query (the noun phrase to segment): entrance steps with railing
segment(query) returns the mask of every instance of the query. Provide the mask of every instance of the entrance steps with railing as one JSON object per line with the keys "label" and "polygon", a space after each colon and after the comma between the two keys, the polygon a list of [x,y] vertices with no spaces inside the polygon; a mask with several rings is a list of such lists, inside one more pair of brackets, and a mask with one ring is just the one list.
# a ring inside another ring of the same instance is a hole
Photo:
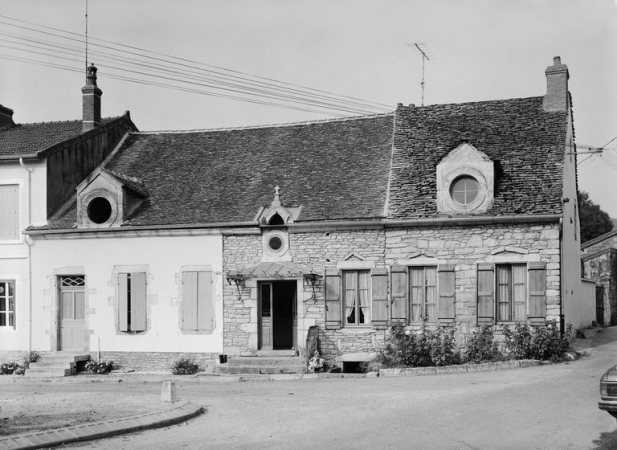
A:
{"label": "entrance steps with railing", "polygon": [[81,362],[87,362],[91,356],[87,353],[65,352],[54,352],[43,356],[35,363],[30,363],[29,367],[25,372],[24,376],[33,378],[60,377],[71,376],[77,374],[77,364]]}
{"label": "entrance steps with railing", "polygon": [[252,375],[265,374],[301,374],[306,373],[306,358],[297,356],[295,351],[275,350],[273,351],[262,351],[258,352],[258,356],[232,357],[225,363],[214,367],[214,374]]}

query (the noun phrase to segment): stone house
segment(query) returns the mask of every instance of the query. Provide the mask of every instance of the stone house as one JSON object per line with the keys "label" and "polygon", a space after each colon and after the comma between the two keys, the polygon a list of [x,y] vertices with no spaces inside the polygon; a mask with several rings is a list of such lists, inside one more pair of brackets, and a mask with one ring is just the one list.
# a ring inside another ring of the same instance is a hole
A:
{"label": "stone house", "polygon": [[[76,186],[76,193],[42,226],[31,226],[26,233],[32,241],[32,281],[37,315],[32,316],[36,348],[44,351],[61,350],[68,341],[77,349],[138,368],[161,368],[178,356],[189,355],[208,365],[220,355],[244,356],[279,350],[304,350],[308,332],[318,330],[324,355],[333,364],[369,360],[383,343],[388,325],[401,320],[411,328],[453,326],[461,345],[479,324],[496,324],[570,322],[569,312],[580,299],[580,242],[577,211],[576,160],[567,67],[557,58],[546,70],[547,94],[528,98],[418,107],[401,105],[391,114],[283,125],[197,131],[155,132],[131,131],[98,167]],[[69,308],[76,297],[83,311],[82,321],[62,323],[65,297]]]}
{"label": "stone house", "polygon": [[617,325],[617,229],[584,243],[581,247],[584,277],[595,282],[596,306],[596,322],[601,326],[610,326]]}
{"label": "stone house", "polygon": [[82,88],[83,98],[83,116],[81,120],[40,123],[16,123],[13,119],[13,110],[0,104],[0,360],[14,360],[37,347],[33,342],[38,331],[33,328],[33,319],[41,306],[38,296],[32,289],[32,250],[33,242],[23,231],[26,227],[46,225],[62,205],[73,196],[75,187],[93,170],[101,163],[127,132],[137,130],[128,113],[118,117],[100,118],[100,99],[102,92],[96,85],[96,68],[89,68],[86,85]]}

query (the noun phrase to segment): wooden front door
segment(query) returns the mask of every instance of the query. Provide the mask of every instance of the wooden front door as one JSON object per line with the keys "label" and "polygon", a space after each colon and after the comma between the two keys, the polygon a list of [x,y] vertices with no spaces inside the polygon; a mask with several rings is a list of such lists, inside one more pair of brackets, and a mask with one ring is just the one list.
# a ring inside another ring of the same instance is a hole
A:
{"label": "wooden front door", "polygon": [[60,278],[59,321],[60,328],[59,337],[58,350],[69,351],[86,351],[85,297],[85,280],[84,276],[66,276]]}
{"label": "wooden front door", "polygon": [[259,300],[258,304],[259,320],[259,349],[267,350],[286,349],[297,348],[297,316],[296,285],[296,281],[277,281],[275,282],[263,282],[259,284]]}

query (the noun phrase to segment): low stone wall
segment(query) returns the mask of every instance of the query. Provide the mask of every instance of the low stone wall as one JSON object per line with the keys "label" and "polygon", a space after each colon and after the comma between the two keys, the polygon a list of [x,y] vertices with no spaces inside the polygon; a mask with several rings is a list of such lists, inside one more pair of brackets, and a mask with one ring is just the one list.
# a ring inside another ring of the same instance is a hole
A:
{"label": "low stone wall", "polygon": [[[114,367],[119,369],[141,371],[170,371],[173,364],[178,360],[182,358],[187,358],[192,360],[199,364],[200,368],[205,370],[208,366],[212,366],[218,363],[219,354],[209,353],[160,352],[100,352],[100,360],[114,361]],[[97,360],[99,356],[97,352],[90,352],[91,360]]]}
{"label": "low stone wall", "polygon": [[433,367],[403,368],[379,369],[379,377],[385,377],[418,376],[454,373],[483,372],[522,368],[541,365],[543,362],[536,360],[522,360],[518,361],[511,361],[476,364],[469,364]]}

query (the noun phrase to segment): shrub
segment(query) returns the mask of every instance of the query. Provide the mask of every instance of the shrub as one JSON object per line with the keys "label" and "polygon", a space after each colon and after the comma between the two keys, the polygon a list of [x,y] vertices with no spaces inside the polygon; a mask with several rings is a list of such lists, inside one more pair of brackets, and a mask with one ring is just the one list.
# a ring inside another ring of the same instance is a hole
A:
{"label": "shrub", "polygon": [[513,359],[528,359],[549,360],[553,362],[562,361],[564,353],[569,349],[569,342],[572,332],[572,324],[567,324],[563,334],[559,330],[555,321],[547,321],[544,326],[532,327],[527,324],[516,324],[513,332],[507,327],[504,328],[504,334],[506,343],[506,347]]}
{"label": "shrub", "polygon": [[187,358],[181,358],[175,362],[172,366],[172,374],[177,375],[188,375],[197,373],[199,370],[199,365],[192,360]]}
{"label": "shrub", "polygon": [[501,361],[505,358],[499,350],[497,342],[494,339],[493,328],[489,325],[485,325],[475,330],[467,343],[467,348],[464,361],[474,363]]}
{"label": "shrub", "polygon": [[105,361],[107,360],[99,361],[91,361],[86,362],[85,368],[89,373],[96,374],[101,374],[108,373],[112,370],[114,365],[113,361]]}
{"label": "shrub", "polygon": [[18,364],[19,363],[13,362],[9,362],[11,363],[6,363],[0,364],[0,375],[9,375],[14,374],[19,375],[24,373],[23,371],[23,367]]}
{"label": "shrub", "polygon": [[454,338],[454,329],[447,331],[441,328],[433,332],[423,326],[420,333],[408,332],[402,323],[396,323],[391,327],[383,350],[378,353],[375,362],[385,368],[392,367],[420,367],[455,364],[460,363],[460,355],[456,349],[456,344]]}
{"label": "shrub", "polygon": [[24,369],[28,369],[31,362],[32,363],[36,363],[41,358],[40,354],[34,351],[30,351],[24,358],[23,361],[23,365]]}

